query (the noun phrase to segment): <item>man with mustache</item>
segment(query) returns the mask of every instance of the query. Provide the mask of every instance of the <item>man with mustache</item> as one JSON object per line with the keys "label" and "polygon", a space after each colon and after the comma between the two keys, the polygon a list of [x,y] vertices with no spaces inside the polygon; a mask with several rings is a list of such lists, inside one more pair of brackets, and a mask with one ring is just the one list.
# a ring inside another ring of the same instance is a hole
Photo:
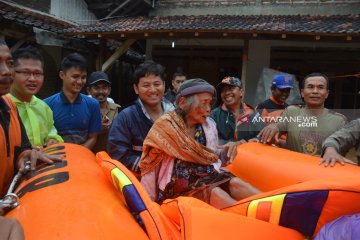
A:
{"label": "man with mustache", "polygon": [[62,79],[63,83],[62,91],[49,97],[44,100],[51,108],[54,116],[55,126],[61,136],[65,142],[73,143],[82,145],[88,149],[92,149],[96,142],[98,133],[101,133],[101,118],[100,107],[98,101],[81,93],[81,91],[86,82],[87,74],[87,63],[85,58],[81,55],[77,53],[71,53],[62,60],[60,67],[59,76]]}
{"label": "man with mustache", "polygon": [[13,82],[9,95],[12,100],[17,106],[21,119],[24,125],[29,139],[32,146],[48,146],[54,144],[63,142],[63,139],[57,134],[57,130],[54,126],[53,113],[49,106],[43,101],[35,96],[39,91],[43,84],[44,80],[44,74],[43,67],[44,63],[43,58],[39,51],[35,47],[18,48],[13,54],[15,70],[14,84]]}
{"label": "man with mustache", "polygon": [[243,102],[243,92],[242,83],[240,79],[236,77],[226,77],[218,84],[217,89],[220,94],[221,104],[220,106],[212,110],[211,115],[215,122],[217,127],[219,140],[219,144],[225,144],[231,141],[239,141],[244,142],[254,138],[263,125],[259,123],[255,125],[252,120],[260,114],[254,111],[252,107]]}
{"label": "man with mustache", "polygon": [[111,83],[106,73],[99,71],[91,73],[88,79],[88,83],[87,90],[88,94],[95,99],[100,103],[100,108],[102,119],[102,130],[98,137],[97,141],[95,145],[92,149],[94,153],[101,151],[105,151],[106,149],[108,138],[109,128],[118,112],[120,105],[107,101],[111,91]]}

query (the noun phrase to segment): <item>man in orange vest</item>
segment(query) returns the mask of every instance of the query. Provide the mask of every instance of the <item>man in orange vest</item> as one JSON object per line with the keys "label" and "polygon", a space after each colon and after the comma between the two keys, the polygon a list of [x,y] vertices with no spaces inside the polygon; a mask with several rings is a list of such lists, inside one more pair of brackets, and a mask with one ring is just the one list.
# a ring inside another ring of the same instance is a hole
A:
{"label": "man in orange vest", "polygon": [[[30,160],[31,170],[34,170],[38,159],[45,162],[50,163],[61,160],[61,158],[53,156],[49,156],[36,149],[32,149],[24,127],[17,112],[16,105],[11,101],[9,97],[5,96],[10,90],[14,75],[14,65],[11,53],[4,40],[0,40],[0,199],[4,197],[11,182],[14,176],[14,173],[18,171],[24,172],[26,162]],[[5,218],[0,216],[0,239],[23,239],[23,231],[17,220]],[[0,215],[4,214],[3,213],[2,209],[0,209]]]}

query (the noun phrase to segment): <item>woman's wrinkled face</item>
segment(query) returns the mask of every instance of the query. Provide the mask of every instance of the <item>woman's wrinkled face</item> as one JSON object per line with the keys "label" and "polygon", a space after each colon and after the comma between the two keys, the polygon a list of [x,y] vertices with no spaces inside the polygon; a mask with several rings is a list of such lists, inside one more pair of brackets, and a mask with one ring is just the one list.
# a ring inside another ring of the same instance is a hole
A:
{"label": "woman's wrinkled face", "polygon": [[212,101],[213,95],[209,93],[198,93],[200,94],[195,94],[193,99],[193,103],[189,105],[188,109],[184,109],[187,110],[187,123],[192,125],[203,124],[209,116],[211,111]]}

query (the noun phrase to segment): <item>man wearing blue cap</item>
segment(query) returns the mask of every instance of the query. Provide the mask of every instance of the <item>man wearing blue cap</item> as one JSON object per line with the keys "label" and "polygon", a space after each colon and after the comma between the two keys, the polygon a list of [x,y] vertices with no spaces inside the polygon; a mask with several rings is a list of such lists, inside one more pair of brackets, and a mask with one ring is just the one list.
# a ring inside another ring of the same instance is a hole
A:
{"label": "man wearing blue cap", "polygon": [[293,87],[293,81],[291,76],[285,74],[281,74],[275,76],[272,81],[271,90],[272,96],[271,94],[270,98],[259,104],[256,109],[260,114],[262,119],[268,124],[272,122],[276,122],[276,120],[281,114],[287,106],[289,105],[285,102],[289,96],[290,92]]}
{"label": "man wearing blue cap", "polygon": [[334,132],[342,127],[346,123],[346,118],[342,115],[324,107],[324,104],[329,94],[329,81],[326,75],[319,73],[312,73],[305,77],[301,87],[301,95],[305,103],[305,107],[299,106],[290,106],[285,109],[277,123],[270,124],[261,131],[258,135],[261,142],[268,143],[278,142],[281,134],[287,133],[286,143],[285,147],[290,150],[316,156],[320,156],[322,149],[322,144],[325,139]]}

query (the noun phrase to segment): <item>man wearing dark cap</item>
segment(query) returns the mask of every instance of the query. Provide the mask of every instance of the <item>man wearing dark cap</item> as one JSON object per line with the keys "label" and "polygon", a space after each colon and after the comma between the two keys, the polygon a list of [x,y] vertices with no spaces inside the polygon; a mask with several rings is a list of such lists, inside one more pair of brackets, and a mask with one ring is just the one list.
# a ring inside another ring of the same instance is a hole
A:
{"label": "man wearing dark cap", "polygon": [[100,71],[92,72],[88,80],[87,92],[93,98],[97,99],[100,104],[100,108],[102,119],[102,130],[98,137],[97,141],[95,145],[92,150],[95,153],[99,151],[105,151],[106,149],[108,136],[109,128],[113,120],[117,114],[120,107],[120,105],[110,102],[107,100],[110,94],[111,90],[111,83],[106,73]]}
{"label": "man wearing dark cap", "polygon": [[253,108],[242,101],[243,93],[242,84],[240,79],[235,77],[226,77],[218,84],[217,89],[219,91],[221,100],[221,105],[213,110],[211,113],[211,117],[216,121],[219,138],[219,143],[222,144],[232,141],[248,140],[256,136],[256,133],[253,132],[252,118],[254,118],[254,112]]}
{"label": "man wearing dark cap", "polygon": [[275,76],[272,81],[271,90],[272,96],[271,94],[270,98],[259,104],[256,109],[260,114],[262,118],[266,121],[267,124],[272,122],[276,122],[277,117],[279,117],[284,110],[288,105],[285,101],[289,96],[290,92],[293,87],[293,80],[291,76],[285,74],[281,74]]}

